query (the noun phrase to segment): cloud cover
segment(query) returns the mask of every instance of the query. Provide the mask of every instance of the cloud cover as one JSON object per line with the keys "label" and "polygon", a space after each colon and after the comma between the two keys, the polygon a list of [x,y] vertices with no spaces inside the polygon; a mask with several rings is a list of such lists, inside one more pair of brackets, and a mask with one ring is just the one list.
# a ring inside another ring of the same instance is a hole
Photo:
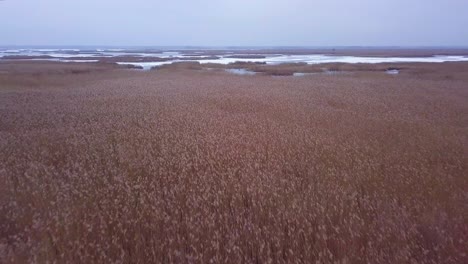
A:
{"label": "cloud cover", "polygon": [[443,1],[429,0],[351,0],[347,1],[335,0],[291,0],[287,1],[265,0],[250,1],[244,0],[201,0],[185,1],[181,0],[165,1],[137,0],[83,0],[79,1],[47,0],[0,0],[0,45],[139,45],[154,46],[181,45],[204,46],[456,46],[468,46],[468,32],[463,25],[468,25],[468,0],[449,0]]}

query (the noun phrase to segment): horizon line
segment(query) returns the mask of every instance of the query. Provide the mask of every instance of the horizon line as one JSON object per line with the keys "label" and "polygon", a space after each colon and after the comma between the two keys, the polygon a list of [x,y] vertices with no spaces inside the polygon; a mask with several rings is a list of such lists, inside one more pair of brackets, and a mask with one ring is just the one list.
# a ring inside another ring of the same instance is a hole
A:
{"label": "horizon line", "polygon": [[55,44],[51,45],[19,44],[10,45],[0,45],[0,48],[13,48],[11,47],[20,48],[73,48],[85,47],[94,48],[169,48],[174,49],[178,48],[185,49],[197,49],[201,48],[216,49],[222,48],[233,49],[237,48],[242,49],[250,48],[277,49],[320,49],[360,49],[364,48],[379,49],[432,49],[468,49],[468,45],[336,45],[338,46],[330,45],[319,46],[309,45],[109,45],[87,44],[79,44],[65,45]]}

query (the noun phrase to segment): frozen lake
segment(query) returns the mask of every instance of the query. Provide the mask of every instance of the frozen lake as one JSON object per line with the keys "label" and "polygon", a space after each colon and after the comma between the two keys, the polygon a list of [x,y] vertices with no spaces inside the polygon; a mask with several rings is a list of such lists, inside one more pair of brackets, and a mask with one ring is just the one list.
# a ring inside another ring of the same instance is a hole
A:
{"label": "frozen lake", "polygon": [[412,63],[416,62],[433,63],[451,62],[468,61],[468,56],[458,55],[438,55],[422,57],[375,56],[343,56],[328,54],[305,54],[301,55],[281,54],[255,54],[251,52],[247,54],[240,52],[226,51],[213,55],[211,51],[164,51],[113,49],[11,49],[0,49],[0,60],[5,59],[29,59],[71,62],[79,61],[86,62],[94,62],[110,58],[115,62],[122,65],[132,65],[148,70],[155,67],[176,62],[193,62],[197,61],[203,64],[209,63],[226,64],[237,62],[250,62],[271,64],[294,63],[320,64],[325,63]]}

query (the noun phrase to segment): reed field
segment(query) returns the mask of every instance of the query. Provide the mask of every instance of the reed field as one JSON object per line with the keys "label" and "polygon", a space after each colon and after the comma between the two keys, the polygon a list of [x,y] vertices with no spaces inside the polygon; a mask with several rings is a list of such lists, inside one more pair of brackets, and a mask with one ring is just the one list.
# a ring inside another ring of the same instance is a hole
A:
{"label": "reed field", "polygon": [[[0,64],[0,263],[458,263],[468,263],[468,63],[377,65],[328,65],[329,69],[347,72],[334,75],[321,74],[299,77],[285,76],[297,71],[320,72],[324,66],[286,65],[282,66],[250,65],[244,67],[264,73],[251,76],[239,76],[225,72],[221,67],[208,70],[194,64],[166,66],[152,71],[129,70],[103,64],[72,64],[45,62],[6,62]],[[400,74],[393,76],[384,73],[389,66],[401,69]]]}

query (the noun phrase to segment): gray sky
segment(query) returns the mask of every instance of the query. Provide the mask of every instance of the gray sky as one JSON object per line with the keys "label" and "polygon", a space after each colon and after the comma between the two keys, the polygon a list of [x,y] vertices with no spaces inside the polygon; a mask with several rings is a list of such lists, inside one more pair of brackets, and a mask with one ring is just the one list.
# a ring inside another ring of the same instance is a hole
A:
{"label": "gray sky", "polygon": [[269,0],[174,0],[168,1],[144,0],[5,0],[0,2],[0,45],[157,45],[254,46],[348,46],[352,45],[371,46],[468,46],[468,0],[289,0],[285,1]]}

